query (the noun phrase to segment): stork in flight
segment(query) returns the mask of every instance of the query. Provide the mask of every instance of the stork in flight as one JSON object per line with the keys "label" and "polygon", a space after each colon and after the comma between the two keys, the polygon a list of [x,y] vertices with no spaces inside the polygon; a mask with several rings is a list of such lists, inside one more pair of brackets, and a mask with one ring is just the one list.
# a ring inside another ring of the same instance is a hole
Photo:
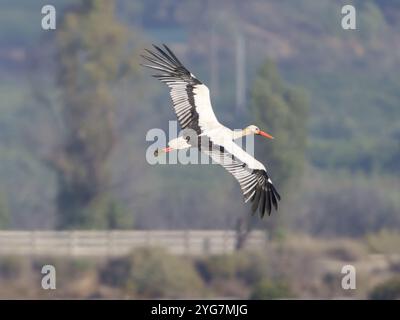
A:
{"label": "stork in flight", "polygon": [[141,56],[152,64],[143,64],[143,66],[156,70],[159,74],[153,75],[169,87],[175,113],[183,130],[188,129],[194,130],[199,139],[191,139],[187,136],[181,136],[168,142],[168,147],[157,150],[155,154],[193,147],[197,147],[200,151],[210,156],[213,161],[219,164],[232,174],[239,183],[246,203],[251,200],[252,204],[251,208],[253,213],[258,209],[262,218],[266,211],[271,214],[272,206],[277,210],[280,197],[267,173],[265,166],[237,145],[234,140],[250,134],[260,135],[273,140],[272,136],[262,131],[256,125],[251,125],[240,131],[234,131],[221,124],[217,119],[213,111],[210,99],[209,89],[190,72],[184,66],[165,44],[163,49],[154,45],[154,51],[146,49],[147,55]]}

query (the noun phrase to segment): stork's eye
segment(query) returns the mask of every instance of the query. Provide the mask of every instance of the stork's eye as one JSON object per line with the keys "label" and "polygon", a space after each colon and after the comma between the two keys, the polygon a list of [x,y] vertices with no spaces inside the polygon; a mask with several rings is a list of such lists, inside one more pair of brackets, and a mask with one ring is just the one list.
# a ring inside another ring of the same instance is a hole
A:
{"label": "stork's eye", "polygon": [[185,139],[188,143],[190,140],[190,136],[186,136]]}

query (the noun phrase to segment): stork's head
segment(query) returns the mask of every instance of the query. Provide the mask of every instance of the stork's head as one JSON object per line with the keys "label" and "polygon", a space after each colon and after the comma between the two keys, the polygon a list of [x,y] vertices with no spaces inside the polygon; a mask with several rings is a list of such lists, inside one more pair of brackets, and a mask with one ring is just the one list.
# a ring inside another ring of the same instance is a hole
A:
{"label": "stork's head", "polygon": [[265,132],[261,130],[256,126],[255,125],[251,125],[247,127],[244,130],[245,135],[253,134],[256,135],[260,135],[270,139],[274,139],[274,137]]}

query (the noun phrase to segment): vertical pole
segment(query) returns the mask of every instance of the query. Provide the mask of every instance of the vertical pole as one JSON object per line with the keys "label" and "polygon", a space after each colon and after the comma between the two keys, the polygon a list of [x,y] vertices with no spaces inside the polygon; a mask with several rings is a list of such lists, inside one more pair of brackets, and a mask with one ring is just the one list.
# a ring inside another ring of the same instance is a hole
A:
{"label": "vertical pole", "polygon": [[244,109],[245,103],[246,87],[246,83],[245,60],[245,40],[242,32],[240,30],[236,35],[236,93],[236,113],[241,113]]}
{"label": "vertical pole", "polygon": [[219,81],[218,76],[218,42],[216,34],[214,27],[211,26],[210,35],[210,80],[211,92],[212,90],[214,96],[217,96],[219,91],[218,84]]}
{"label": "vertical pole", "polygon": [[213,93],[213,96],[217,97],[219,90],[218,85],[219,81],[218,76],[218,41],[214,25],[214,16],[215,18],[214,12],[216,9],[213,0],[209,0],[207,3],[207,10],[209,30],[209,48],[210,56],[209,54],[210,62],[210,89]]}
{"label": "vertical pole", "polygon": [[185,230],[184,233],[184,255],[189,255],[190,253],[190,243],[189,245],[190,237],[190,232],[189,230]]}

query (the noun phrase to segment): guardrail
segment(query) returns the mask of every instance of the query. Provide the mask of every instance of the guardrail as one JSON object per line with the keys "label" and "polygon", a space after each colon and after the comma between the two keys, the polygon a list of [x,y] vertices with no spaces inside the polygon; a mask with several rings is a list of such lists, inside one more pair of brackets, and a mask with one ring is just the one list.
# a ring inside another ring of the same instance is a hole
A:
{"label": "guardrail", "polygon": [[[134,249],[140,247],[149,247],[154,246],[163,247],[172,254],[183,255],[224,254],[235,251],[236,233],[232,230],[149,230],[147,231],[0,231],[0,255],[45,256],[84,256],[101,257],[126,255]],[[261,248],[265,245],[266,237],[264,231],[251,231],[245,244],[246,248]]]}

